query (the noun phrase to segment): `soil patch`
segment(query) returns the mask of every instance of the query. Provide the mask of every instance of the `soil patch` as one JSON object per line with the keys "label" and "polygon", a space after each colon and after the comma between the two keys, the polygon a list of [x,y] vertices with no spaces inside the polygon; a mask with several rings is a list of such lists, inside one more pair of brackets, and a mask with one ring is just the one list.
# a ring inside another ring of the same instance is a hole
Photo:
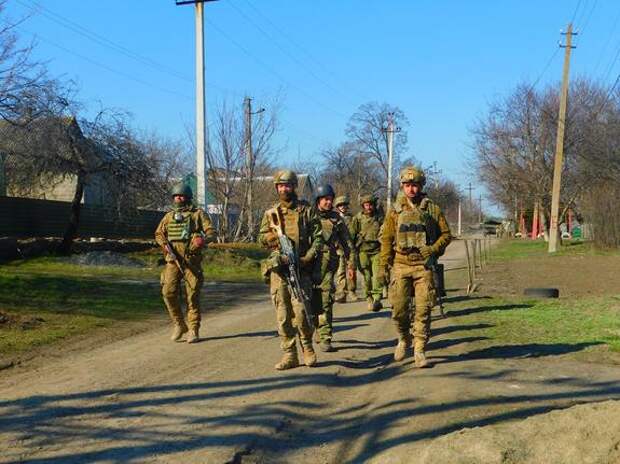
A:
{"label": "soil patch", "polygon": [[423,452],[419,462],[423,464],[441,462],[457,464],[472,464],[476,463],[495,464],[546,463],[551,464],[620,463],[620,420],[620,401],[607,401],[606,402],[582,405],[537,416],[515,423],[461,430],[437,439],[430,444]]}
{"label": "soil patch", "polygon": [[1,312],[0,313],[0,328],[15,328],[23,330],[28,330],[32,329],[45,322],[44,318],[31,316],[11,315]]}
{"label": "soil patch", "polygon": [[534,257],[490,264],[483,271],[483,293],[494,296],[522,296],[525,288],[532,287],[547,287],[558,288],[560,292],[560,298],[571,298],[587,296],[598,296],[620,294],[620,279],[613,277],[620,274],[620,256],[605,256],[588,255],[580,256]]}

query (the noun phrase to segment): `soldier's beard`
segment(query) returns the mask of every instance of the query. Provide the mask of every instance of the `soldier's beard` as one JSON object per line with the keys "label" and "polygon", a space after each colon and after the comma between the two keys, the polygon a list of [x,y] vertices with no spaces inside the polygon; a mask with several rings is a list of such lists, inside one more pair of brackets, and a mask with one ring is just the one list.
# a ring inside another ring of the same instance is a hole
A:
{"label": "soldier's beard", "polygon": [[289,192],[281,192],[278,194],[279,198],[279,200],[286,202],[291,202],[295,200],[296,196],[295,192],[291,191]]}

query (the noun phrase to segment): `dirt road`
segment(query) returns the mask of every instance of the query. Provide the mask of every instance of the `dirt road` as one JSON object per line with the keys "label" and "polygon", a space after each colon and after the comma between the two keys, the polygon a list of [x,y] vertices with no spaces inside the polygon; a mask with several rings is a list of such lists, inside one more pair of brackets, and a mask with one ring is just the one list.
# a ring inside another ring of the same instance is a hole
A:
{"label": "dirt road", "polygon": [[[481,325],[462,324],[458,319],[469,311],[480,311],[474,300],[465,310],[454,311],[447,320],[434,319],[430,356],[436,367],[426,370],[414,370],[411,357],[400,363],[393,362],[394,332],[388,310],[370,314],[363,303],[336,305],[335,353],[319,353],[319,367],[277,372],[272,368],[280,356],[273,311],[265,289],[245,296],[225,311],[207,314],[203,342],[193,346],[168,341],[169,328],[161,325],[146,333],[81,353],[71,353],[42,367],[23,371],[11,369],[0,372],[0,462],[61,463],[181,462],[186,463],[308,462],[323,463],[369,462],[380,463],[415,462],[432,439],[466,427],[500,424],[578,403],[620,398],[620,368],[584,364],[555,357],[558,347],[507,347],[477,348]],[[456,266],[462,253],[459,242],[450,246],[446,263]]]}

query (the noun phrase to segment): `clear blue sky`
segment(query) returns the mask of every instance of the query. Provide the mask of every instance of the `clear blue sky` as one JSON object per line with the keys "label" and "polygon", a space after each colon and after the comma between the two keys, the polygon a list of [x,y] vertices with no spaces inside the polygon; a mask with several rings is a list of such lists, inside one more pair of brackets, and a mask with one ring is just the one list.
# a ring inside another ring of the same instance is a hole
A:
{"label": "clear blue sky", "polygon": [[[444,173],[464,187],[469,180],[463,161],[468,153],[468,131],[477,115],[483,114],[489,102],[508,93],[519,81],[540,79],[539,85],[560,80],[563,50],[556,52],[561,31],[574,16],[576,29],[581,31],[573,56],[571,75],[590,75],[613,83],[620,69],[620,27],[620,4],[617,0],[513,1],[319,0],[222,0],[206,4],[207,106],[223,100],[240,104],[245,94],[254,97],[257,106],[279,94],[285,97],[277,143],[284,148],[283,160],[295,160],[299,151],[305,159],[314,156],[323,145],[341,142],[347,120],[359,105],[372,100],[400,106],[413,124],[409,128],[409,153],[427,165],[435,161]],[[175,7],[174,0],[9,0],[8,13],[15,18],[34,12],[19,29],[24,39],[37,38],[36,57],[48,61],[53,74],[77,80],[81,98],[94,111],[100,106],[125,108],[132,112],[139,127],[157,130],[163,134],[183,137],[185,125],[194,123],[194,6]],[[96,42],[86,36],[96,34]]]}

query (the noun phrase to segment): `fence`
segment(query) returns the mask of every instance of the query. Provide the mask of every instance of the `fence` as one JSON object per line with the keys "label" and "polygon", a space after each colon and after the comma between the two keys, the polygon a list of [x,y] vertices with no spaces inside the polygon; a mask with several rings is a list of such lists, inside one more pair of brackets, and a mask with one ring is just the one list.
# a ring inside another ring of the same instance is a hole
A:
{"label": "fence", "polygon": [[[37,237],[57,237],[62,236],[69,220],[71,208],[71,203],[67,202],[0,196],[0,236],[4,236],[20,238]],[[81,209],[78,236],[83,238],[92,237],[115,238],[152,238],[155,230],[164,213],[159,211],[143,210],[136,210],[120,217],[115,209],[98,206],[82,205]]]}

